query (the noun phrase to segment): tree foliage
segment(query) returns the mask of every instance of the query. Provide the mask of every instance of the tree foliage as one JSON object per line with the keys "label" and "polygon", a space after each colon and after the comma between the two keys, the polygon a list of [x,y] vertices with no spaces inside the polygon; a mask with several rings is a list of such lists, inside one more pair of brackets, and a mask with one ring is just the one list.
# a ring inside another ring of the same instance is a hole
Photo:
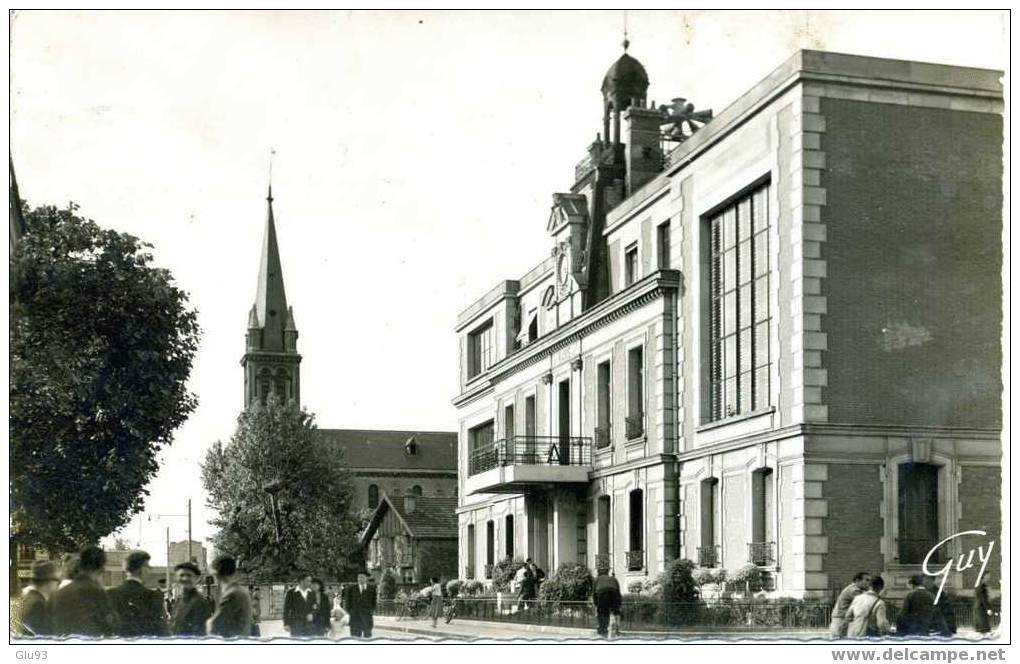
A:
{"label": "tree foliage", "polygon": [[[242,569],[258,580],[287,580],[302,571],[335,579],[346,579],[363,566],[357,540],[359,521],[352,509],[350,474],[340,450],[324,446],[316,436],[313,416],[291,404],[281,404],[272,394],[266,404],[255,406],[241,413],[235,434],[227,445],[217,442],[210,448],[202,465],[202,477],[209,504],[219,515],[210,522],[219,529],[212,539],[217,551],[234,555]],[[278,541],[271,495],[265,488],[278,485],[277,512],[282,538]]]}
{"label": "tree foliage", "polygon": [[200,334],[195,311],[188,309],[187,295],[176,287],[169,271],[152,266],[151,246],[128,234],[101,229],[95,222],[78,217],[73,202],[65,210],[50,206],[23,210],[27,231],[10,260],[10,478],[12,533],[16,539],[57,551],[75,549],[120,529],[142,508],[147,484],[158,470],[157,455],[196,406],[196,398],[185,389]]}
{"label": "tree foliage", "polygon": [[586,601],[590,600],[594,585],[594,579],[592,573],[585,565],[574,562],[564,562],[558,568],[555,573],[548,577],[540,586],[539,591],[541,599],[556,601]]}

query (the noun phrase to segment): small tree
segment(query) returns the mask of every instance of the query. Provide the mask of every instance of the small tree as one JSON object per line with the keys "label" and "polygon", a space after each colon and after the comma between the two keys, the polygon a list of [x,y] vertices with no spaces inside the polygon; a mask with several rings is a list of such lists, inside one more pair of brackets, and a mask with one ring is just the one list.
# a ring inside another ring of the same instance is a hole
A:
{"label": "small tree", "polygon": [[378,585],[378,598],[384,600],[391,600],[396,597],[398,588],[398,581],[395,573],[390,569],[385,569],[381,574]]}
{"label": "small tree", "polygon": [[540,597],[545,600],[567,602],[590,600],[594,584],[594,579],[590,570],[584,565],[574,562],[565,562],[560,565],[556,572],[544,581],[540,587]]}
{"label": "small tree", "polygon": [[665,613],[667,621],[672,624],[684,624],[689,622],[695,611],[693,604],[698,598],[698,588],[693,576],[694,563],[686,559],[675,559],[670,561],[661,576],[662,599],[665,604]]}

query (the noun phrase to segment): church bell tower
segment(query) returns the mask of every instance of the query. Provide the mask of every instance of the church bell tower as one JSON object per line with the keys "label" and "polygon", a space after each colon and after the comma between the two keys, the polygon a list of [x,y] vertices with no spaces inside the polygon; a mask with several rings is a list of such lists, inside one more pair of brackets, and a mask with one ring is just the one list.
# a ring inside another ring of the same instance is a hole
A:
{"label": "church bell tower", "polygon": [[282,402],[300,405],[300,367],[301,357],[296,348],[298,333],[295,323],[293,309],[287,304],[274,219],[272,190],[270,185],[267,198],[267,215],[259,269],[255,301],[249,313],[245,353],[241,361],[244,372],[244,404],[246,409],[256,403],[264,403],[272,392]]}

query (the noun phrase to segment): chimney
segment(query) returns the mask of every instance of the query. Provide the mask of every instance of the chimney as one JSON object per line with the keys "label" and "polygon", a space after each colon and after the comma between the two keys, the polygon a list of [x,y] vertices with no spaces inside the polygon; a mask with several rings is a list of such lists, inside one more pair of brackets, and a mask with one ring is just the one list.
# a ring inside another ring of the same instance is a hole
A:
{"label": "chimney", "polygon": [[413,493],[409,493],[404,496],[404,509],[406,513],[413,513],[415,509],[416,505],[416,497]]}
{"label": "chimney", "polygon": [[626,180],[626,190],[625,197],[628,197],[658,175],[662,170],[662,156],[660,140],[660,129],[661,115],[657,110],[644,108],[639,105],[632,105],[624,113],[622,118],[625,124],[623,142],[625,146]]}

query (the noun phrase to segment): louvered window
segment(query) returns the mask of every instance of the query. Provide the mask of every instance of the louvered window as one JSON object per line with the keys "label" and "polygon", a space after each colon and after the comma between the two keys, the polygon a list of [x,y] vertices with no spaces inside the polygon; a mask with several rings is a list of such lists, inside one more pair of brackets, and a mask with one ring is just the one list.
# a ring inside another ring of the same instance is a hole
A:
{"label": "louvered window", "polygon": [[764,185],[740,198],[709,219],[709,350],[711,410],[709,418],[713,421],[769,407],[769,370],[770,362],[769,339],[770,316],[769,312],[768,185]]}

